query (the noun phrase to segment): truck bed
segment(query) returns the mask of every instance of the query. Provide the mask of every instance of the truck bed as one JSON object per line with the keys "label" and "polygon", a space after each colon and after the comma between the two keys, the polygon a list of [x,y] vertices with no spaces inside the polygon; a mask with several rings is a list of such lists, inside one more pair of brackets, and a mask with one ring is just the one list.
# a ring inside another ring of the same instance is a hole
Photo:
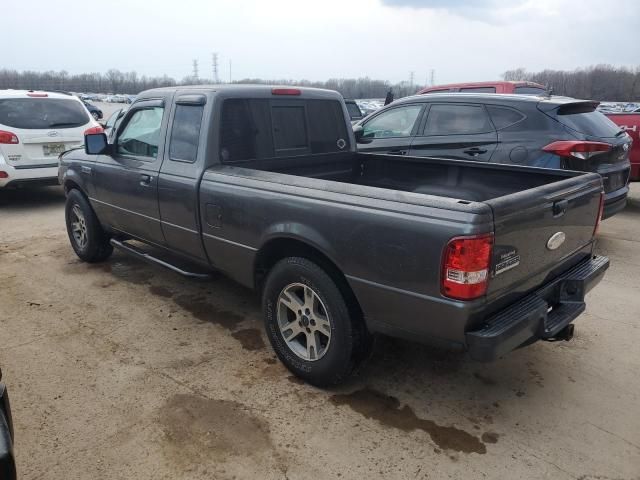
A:
{"label": "truck bed", "polygon": [[[526,168],[526,173],[522,168],[475,162],[457,161],[421,157],[421,158],[347,152],[343,154],[309,157],[307,162],[301,162],[297,157],[278,159],[242,162],[238,167],[379,188],[390,190],[423,194],[471,202],[481,202],[552,183],[571,177],[571,173],[555,170]],[[529,170],[535,170],[537,174],[532,176]],[[522,171],[521,176],[516,173]]]}

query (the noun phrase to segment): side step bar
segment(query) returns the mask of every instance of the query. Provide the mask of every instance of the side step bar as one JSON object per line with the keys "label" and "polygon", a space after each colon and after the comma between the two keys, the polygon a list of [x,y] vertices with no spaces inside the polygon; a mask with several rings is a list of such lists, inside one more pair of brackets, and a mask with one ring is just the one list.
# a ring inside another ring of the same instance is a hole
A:
{"label": "side step bar", "polygon": [[174,272],[186,277],[200,279],[210,279],[211,275],[209,274],[192,272],[184,270],[174,265],[151,255],[121,241],[111,238],[110,243],[113,247],[118,249],[149,263],[162,266]]}

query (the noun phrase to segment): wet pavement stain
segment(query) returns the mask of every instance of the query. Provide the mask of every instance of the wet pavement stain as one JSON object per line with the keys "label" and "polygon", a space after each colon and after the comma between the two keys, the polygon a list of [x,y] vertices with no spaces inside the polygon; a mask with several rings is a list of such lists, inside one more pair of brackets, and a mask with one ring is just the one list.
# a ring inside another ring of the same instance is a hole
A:
{"label": "wet pavement stain", "polygon": [[477,379],[484,385],[489,386],[493,386],[497,385],[497,382],[493,379],[478,372],[473,372],[473,376]]}
{"label": "wet pavement stain", "polygon": [[494,432],[484,432],[481,437],[482,441],[486,443],[493,444],[497,443],[499,436],[500,435]]}
{"label": "wet pavement stain", "polygon": [[153,285],[149,287],[149,291],[154,295],[159,296],[165,298],[170,298],[173,296],[173,292],[169,289],[165,287],[157,285]]}
{"label": "wet pavement stain", "polygon": [[261,350],[265,348],[265,344],[262,337],[260,330],[253,328],[246,328],[248,329],[237,330],[232,333],[233,338],[239,341],[244,349],[252,351]]}
{"label": "wet pavement stain", "polygon": [[242,404],[232,401],[206,398],[191,394],[175,394],[159,409],[158,420],[164,433],[164,454],[177,463],[184,464],[212,459],[225,461],[230,456],[244,457],[253,456],[275,449],[270,439],[268,425],[264,420],[251,414]]}
{"label": "wet pavement stain", "polygon": [[486,454],[486,446],[476,437],[463,430],[453,427],[447,427],[439,425],[431,420],[419,418],[408,405],[400,406],[400,400],[369,388],[365,388],[349,394],[340,394],[334,395],[329,399],[336,405],[346,405],[367,418],[376,420],[385,426],[393,427],[406,432],[414,430],[421,430],[430,435],[433,442],[441,449],[466,453],[473,453]]}
{"label": "wet pavement stain", "polygon": [[233,330],[238,324],[244,320],[244,317],[234,312],[220,309],[214,305],[206,301],[206,298],[199,295],[181,295],[174,298],[175,303],[193,315],[193,316],[202,321],[217,324],[229,330]]}

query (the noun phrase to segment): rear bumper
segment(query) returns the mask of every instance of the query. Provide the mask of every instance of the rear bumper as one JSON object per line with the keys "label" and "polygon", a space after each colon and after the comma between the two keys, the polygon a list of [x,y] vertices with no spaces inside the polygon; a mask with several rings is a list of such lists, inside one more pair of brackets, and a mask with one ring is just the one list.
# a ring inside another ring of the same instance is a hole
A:
{"label": "rear bumper", "polygon": [[488,318],[481,329],[465,333],[467,348],[472,358],[479,361],[492,361],[525,343],[532,340],[553,338],[585,310],[584,295],[600,281],[609,265],[609,258],[602,256],[594,256],[578,264],[554,280],[501,311]]}
{"label": "rear bumper", "polygon": [[621,211],[626,207],[629,188],[627,186],[623,188],[609,193],[605,195],[603,214],[602,218],[604,219],[608,218]]}
{"label": "rear bumper", "polygon": [[0,178],[0,188],[24,185],[58,185],[58,165],[57,161],[49,164],[31,167],[15,167],[3,162],[3,160],[0,156],[0,172],[5,172],[7,178]]}
{"label": "rear bumper", "polygon": [[4,480],[16,480],[16,471],[15,460],[13,452],[13,433],[11,412],[8,395],[5,385],[0,382],[0,478]]}

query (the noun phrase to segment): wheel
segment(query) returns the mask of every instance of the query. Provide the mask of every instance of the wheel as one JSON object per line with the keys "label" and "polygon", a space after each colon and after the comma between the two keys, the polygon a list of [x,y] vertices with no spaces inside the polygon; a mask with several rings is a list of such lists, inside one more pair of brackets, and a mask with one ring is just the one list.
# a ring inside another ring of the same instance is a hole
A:
{"label": "wheel", "polygon": [[333,279],[319,266],[307,259],[298,257],[289,257],[278,262],[268,274],[263,293],[263,308],[266,331],[272,346],[279,358],[292,373],[310,383],[320,387],[338,384],[350,375],[358,364],[366,357],[371,345],[370,337],[361,319],[352,316],[344,297]]}
{"label": "wheel", "polygon": [[84,195],[76,189],[73,189],[68,193],[65,208],[65,217],[68,235],[72,246],[75,252],[80,259],[86,262],[93,263],[102,261],[106,259],[112,254],[113,248],[109,242],[109,238],[102,228],[92,208]]}
{"label": "wheel", "polygon": [[92,116],[97,122],[100,118],[100,116],[98,112],[94,111],[92,112],[91,113]]}

